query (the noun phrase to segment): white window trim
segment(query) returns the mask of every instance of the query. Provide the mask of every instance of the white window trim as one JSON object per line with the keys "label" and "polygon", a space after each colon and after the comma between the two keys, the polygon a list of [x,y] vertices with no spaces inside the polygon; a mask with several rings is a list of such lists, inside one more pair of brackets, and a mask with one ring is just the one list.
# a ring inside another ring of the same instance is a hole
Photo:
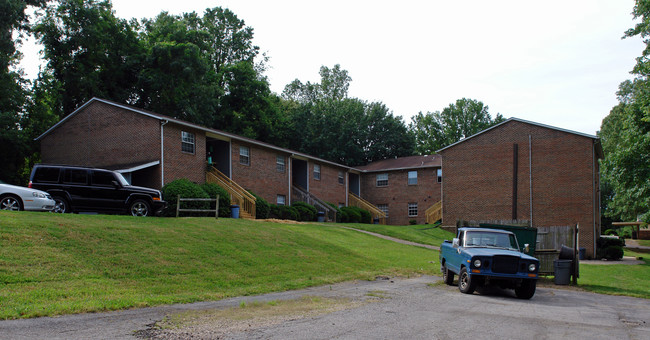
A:
{"label": "white window trim", "polygon": [[278,194],[276,197],[276,204],[279,205],[286,205],[286,196],[284,195]]}
{"label": "white window trim", "polygon": [[[379,187],[384,187],[388,186],[388,180],[389,178],[388,173],[385,173],[381,174],[377,174],[376,177],[376,186]],[[385,181],[385,183],[384,185],[380,185],[379,181]],[[383,179],[380,180],[380,176],[382,176],[382,178],[385,174],[385,180]]]}
{"label": "white window trim", "polygon": [[276,157],[276,170],[279,172],[284,173],[286,170],[286,159],[284,156],[278,155]]}
{"label": "white window trim", "polygon": [[[250,166],[251,161],[250,158],[250,148],[246,146],[239,146],[239,162],[240,164]],[[246,157],[247,162],[246,163],[242,162],[242,157]],[[245,154],[243,154],[243,151],[246,150]]]}
{"label": "white window trim", "polygon": [[[407,184],[410,185],[417,185],[418,183],[418,175],[417,171],[408,171],[407,176]],[[411,178],[413,177],[409,176],[413,173],[415,173],[415,177]],[[414,180],[414,183],[411,183],[412,178]]]}
{"label": "white window trim", "polygon": [[[196,150],[196,141],[195,134],[191,132],[183,131],[181,131],[181,140],[182,142],[181,147],[181,151],[184,153],[191,154],[195,154]],[[185,145],[190,145],[192,150],[191,152],[189,151],[184,150],[184,146],[187,146]]]}
{"label": "white window trim", "polygon": [[[413,203],[408,203],[407,210],[408,217],[417,217],[419,212],[418,209],[418,204],[416,201],[415,203],[411,202]],[[411,208],[414,204],[416,213],[413,216],[411,213]]]}
{"label": "white window trim", "polygon": [[[321,168],[320,164],[314,164],[313,174],[313,178],[316,180],[321,180]],[[318,170],[318,171],[316,170],[317,168]]]}

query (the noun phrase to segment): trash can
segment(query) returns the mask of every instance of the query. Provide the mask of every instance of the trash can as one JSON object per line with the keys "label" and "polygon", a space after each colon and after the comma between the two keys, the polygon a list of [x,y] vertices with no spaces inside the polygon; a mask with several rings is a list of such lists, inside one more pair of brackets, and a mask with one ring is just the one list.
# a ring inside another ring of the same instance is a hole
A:
{"label": "trash can", "polygon": [[572,260],[563,260],[559,259],[554,261],[554,274],[555,276],[554,281],[556,285],[568,285],[570,282],[571,270]]}
{"label": "trash can", "polygon": [[586,256],[586,249],[587,248],[581,247],[579,249],[579,260],[585,260]]}
{"label": "trash can", "polygon": [[325,213],[321,211],[317,212],[317,222],[325,222]]}
{"label": "trash can", "polygon": [[379,218],[374,218],[373,220],[373,224],[379,224]]}
{"label": "trash can", "polygon": [[237,205],[232,205],[230,206],[231,210],[231,217],[237,219],[239,218],[239,211],[240,207]]}
{"label": "trash can", "polygon": [[560,260],[572,260],[574,259],[574,255],[573,248],[568,247],[564,245],[561,245],[561,247],[559,257]]}

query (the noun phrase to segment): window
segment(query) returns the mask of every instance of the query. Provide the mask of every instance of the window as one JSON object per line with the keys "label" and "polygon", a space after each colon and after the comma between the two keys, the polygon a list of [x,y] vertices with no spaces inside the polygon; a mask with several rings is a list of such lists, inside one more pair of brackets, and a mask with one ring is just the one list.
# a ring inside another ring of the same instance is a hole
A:
{"label": "window", "polygon": [[286,196],[284,195],[277,195],[276,202],[277,205],[285,205],[286,203]]}
{"label": "window", "polygon": [[183,131],[182,132],[182,152],[184,152],[194,154],[195,150],[195,134]]}
{"label": "window", "polygon": [[408,203],[408,215],[409,217],[413,217],[418,215],[418,204],[416,203]]}
{"label": "window", "polygon": [[239,150],[240,158],[240,164],[246,165],[250,165],[250,151],[248,147],[244,146],[240,146]]}
{"label": "window", "polygon": [[380,174],[376,175],[376,186],[380,187],[387,186],[388,186],[388,174],[386,173],[382,174]]}
{"label": "window", "polygon": [[417,171],[409,171],[408,174],[408,185],[416,185],[417,183]]}
{"label": "window", "polygon": [[339,171],[338,174],[338,180],[339,184],[344,184],[344,175],[342,171]]}
{"label": "window", "polygon": [[285,172],[285,157],[283,156],[278,156],[280,155],[276,156],[276,168],[278,172]]}
{"label": "window", "polygon": [[64,180],[63,182],[67,184],[79,184],[86,185],[87,183],[87,175],[88,171],[84,169],[66,169],[64,175]]}
{"label": "window", "polygon": [[39,183],[37,182],[58,183],[59,181],[60,168],[41,167],[37,167],[35,172],[33,181]]}
{"label": "window", "polygon": [[377,207],[380,210],[385,213],[386,217],[388,217],[389,210],[388,208],[388,204],[378,204]]}
{"label": "window", "polygon": [[437,169],[437,182],[440,183],[442,182],[442,171],[441,169]]}
{"label": "window", "polygon": [[314,165],[313,176],[315,180],[320,180],[321,178],[321,169],[320,165],[316,164]]}
{"label": "window", "polygon": [[113,177],[113,173],[105,171],[92,171],[91,183],[95,186],[100,186],[111,187],[113,186],[113,182],[116,181],[114,175]]}
{"label": "window", "polygon": [[339,202],[338,207],[340,208],[345,207],[345,203],[343,203]]}

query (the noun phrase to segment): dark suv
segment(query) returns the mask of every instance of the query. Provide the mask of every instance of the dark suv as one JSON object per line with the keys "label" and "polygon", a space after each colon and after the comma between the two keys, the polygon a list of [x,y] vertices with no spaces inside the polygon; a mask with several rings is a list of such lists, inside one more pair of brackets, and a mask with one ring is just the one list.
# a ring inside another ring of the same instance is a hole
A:
{"label": "dark suv", "polygon": [[159,190],[129,185],[121,174],[110,170],[83,167],[56,165],[36,164],[31,173],[29,187],[45,191],[49,193],[55,201],[56,205],[53,211],[61,213],[74,212],[126,213],[136,216],[143,216],[154,215],[166,206],[166,202],[162,200],[161,192]]}

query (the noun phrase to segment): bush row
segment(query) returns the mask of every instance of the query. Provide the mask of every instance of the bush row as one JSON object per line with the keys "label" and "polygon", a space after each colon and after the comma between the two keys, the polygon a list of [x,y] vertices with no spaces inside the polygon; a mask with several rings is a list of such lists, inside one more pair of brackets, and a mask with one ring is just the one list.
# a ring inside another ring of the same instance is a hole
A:
{"label": "bush row", "polygon": [[618,260],[622,258],[624,254],[623,248],[625,245],[624,239],[600,237],[597,241],[596,258],[604,258],[610,260]]}

